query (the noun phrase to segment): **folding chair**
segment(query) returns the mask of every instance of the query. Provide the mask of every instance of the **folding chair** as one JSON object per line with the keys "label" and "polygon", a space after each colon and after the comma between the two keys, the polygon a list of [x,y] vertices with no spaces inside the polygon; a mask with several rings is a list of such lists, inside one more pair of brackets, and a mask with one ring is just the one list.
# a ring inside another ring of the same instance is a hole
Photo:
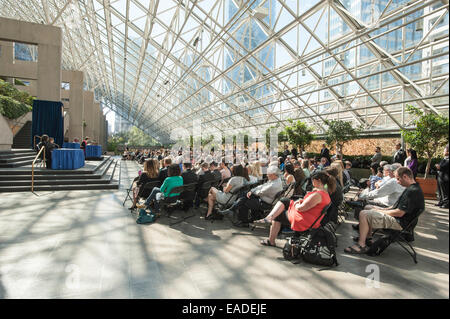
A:
{"label": "folding chair", "polygon": [[[159,201],[160,207],[160,211],[161,211],[165,210],[167,213],[167,217],[170,217],[171,213],[171,209],[174,209],[180,203],[179,200],[180,196],[184,189],[184,186],[179,186],[171,189],[168,195],[163,199]],[[172,194],[178,194],[180,195],[170,196]]]}
{"label": "folding chair", "polygon": [[417,254],[410,242],[414,235],[414,229],[418,222],[419,217],[425,210],[425,208],[418,211],[417,215],[405,228],[400,231],[389,229],[379,229],[375,230],[372,234],[372,238],[378,232],[380,231],[385,235],[381,237],[386,238],[389,244],[385,249],[392,243],[396,242],[412,257],[413,261],[417,264]]}
{"label": "folding chair", "polygon": [[203,201],[208,195],[210,188],[213,187],[214,181],[208,181],[203,183],[199,186],[201,187],[197,189],[196,197],[194,201],[196,203],[201,204]]}
{"label": "folding chair", "polygon": [[[189,184],[183,185],[183,190],[181,194],[180,192],[180,197],[182,198],[184,194],[191,192],[189,193],[195,192],[197,184],[198,183],[193,183]],[[177,224],[186,220],[189,218],[194,217],[195,215],[195,211],[193,214],[186,216],[172,223],[170,223],[170,226]],[[183,200],[181,198],[181,203]],[[180,202],[180,200],[177,201]]]}
{"label": "folding chair", "polygon": [[127,190],[126,189],[127,193],[126,196],[123,202],[123,207],[125,204],[125,203],[128,199],[132,201],[134,199],[130,196],[130,192],[132,192],[132,190],[134,182],[135,182],[139,179],[139,175],[138,177],[134,178],[131,184]]}

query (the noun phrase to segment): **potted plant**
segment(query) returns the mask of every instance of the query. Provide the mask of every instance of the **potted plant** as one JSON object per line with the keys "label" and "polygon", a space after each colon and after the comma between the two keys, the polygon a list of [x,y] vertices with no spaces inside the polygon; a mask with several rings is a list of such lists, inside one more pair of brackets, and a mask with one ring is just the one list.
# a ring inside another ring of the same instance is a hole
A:
{"label": "potted plant", "polygon": [[415,126],[415,130],[402,130],[402,132],[405,142],[419,154],[427,159],[427,161],[424,178],[416,178],[424,193],[425,198],[435,199],[436,197],[437,183],[435,178],[426,178],[430,172],[432,160],[437,154],[449,141],[448,131],[449,127],[449,119],[442,115],[430,112],[425,112],[417,108],[407,104],[406,108],[408,112],[418,117],[414,122]]}
{"label": "potted plant", "polygon": [[325,121],[325,123],[328,127],[326,134],[326,143],[332,147],[336,146],[336,154],[342,157],[343,155],[343,148],[346,143],[352,140],[357,139],[361,131],[360,127],[354,129],[350,122],[343,121],[339,120],[332,120],[330,121]]}
{"label": "potted plant", "polygon": [[306,146],[310,145],[313,139],[314,139],[314,135],[311,128],[307,126],[304,122],[300,121],[294,122],[291,118],[287,121],[291,124],[285,127],[283,131],[279,135],[279,142],[280,140],[280,136],[282,141],[287,141],[296,148],[299,149],[300,155],[304,151]]}

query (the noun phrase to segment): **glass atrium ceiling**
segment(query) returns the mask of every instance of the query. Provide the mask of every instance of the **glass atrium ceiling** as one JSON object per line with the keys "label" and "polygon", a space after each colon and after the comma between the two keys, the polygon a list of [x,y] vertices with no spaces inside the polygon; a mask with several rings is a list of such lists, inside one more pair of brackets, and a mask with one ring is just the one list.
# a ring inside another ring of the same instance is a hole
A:
{"label": "glass atrium ceiling", "polygon": [[84,71],[86,88],[93,90],[98,101],[163,143],[169,141],[171,130],[180,126],[189,130],[201,122],[202,130],[219,131],[257,128],[263,130],[272,126],[284,126],[288,118],[305,120],[319,135],[326,130],[325,119],[348,120],[372,133],[395,132],[411,126],[412,117],[404,111],[407,103],[429,111],[448,114],[449,93],[448,0],[362,0],[356,1],[278,0],[20,0],[0,0],[0,16],[59,26],[63,29],[63,68]]}

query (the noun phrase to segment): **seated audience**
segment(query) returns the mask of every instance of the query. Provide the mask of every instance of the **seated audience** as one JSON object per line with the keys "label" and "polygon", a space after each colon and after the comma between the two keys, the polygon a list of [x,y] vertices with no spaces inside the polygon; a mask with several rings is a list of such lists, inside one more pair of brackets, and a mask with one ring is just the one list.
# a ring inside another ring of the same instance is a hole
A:
{"label": "seated audience", "polygon": [[304,172],[302,168],[295,168],[294,171],[293,175],[295,180],[295,187],[292,195],[301,196],[302,196],[306,193],[303,188],[304,186],[306,187],[305,181],[306,179]]}
{"label": "seated audience", "polygon": [[348,184],[348,183],[352,181],[352,176],[351,172],[352,164],[350,161],[346,161],[345,164],[345,168],[343,172],[344,184],[344,186]]}
{"label": "seated audience", "polygon": [[145,184],[149,182],[158,181],[158,177],[159,165],[158,160],[150,159],[146,161],[145,160],[143,169],[145,170],[136,178],[132,188],[133,192],[133,205],[128,209],[132,210],[137,208],[136,204],[139,198],[139,197],[143,197],[147,198],[152,190],[147,190],[144,194],[144,188]]}
{"label": "seated audience", "polygon": [[367,200],[367,204],[376,205],[382,207],[388,207],[393,205],[404,191],[404,187],[398,184],[395,178],[394,172],[400,165],[395,164],[391,165],[384,165],[383,170],[384,176],[388,178],[382,183],[380,187],[370,191],[367,189],[362,192],[359,196],[359,199]]}
{"label": "seated audience", "polygon": [[329,193],[331,201],[331,205],[328,210],[326,215],[323,219],[322,224],[324,225],[331,221],[337,224],[338,220],[338,209],[344,199],[344,196],[342,191],[342,187],[339,181],[340,169],[340,165],[332,165],[324,170],[328,173],[328,174],[336,179],[336,186],[334,191]]}
{"label": "seated audience", "polygon": [[209,219],[212,213],[214,206],[215,202],[222,204],[226,204],[232,197],[236,198],[235,194],[234,197],[230,192],[238,188],[242,187],[245,183],[245,174],[243,166],[239,164],[234,164],[231,170],[233,175],[225,186],[223,192],[213,187],[210,189],[208,197],[208,210],[205,219]]}
{"label": "seated audience", "polygon": [[382,180],[383,175],[383,171],[381,167],[378,166],[378,164],[372,164],[370,168],[372,173],[369,178],[368,182],[368,186],[370,190],[376,189],[375,188],[375,183],[378,181]]}
{"label": "seated audience", "polygon": [[160,169],[158,177],[161,184],[162,185],[168,175],[168,168],[172,163],[172,161],[170,157],[167,157],[163,159],[162,164],[162,168]]}
{"label": "seated audience", "polygon": [[256,216],[257,212],[265,208],[267,209],[273,201],[278,193],[283,189],[281,180],[279,177],[279,170],[274,166],[269,167],[267,172],[268,182],[267,182],[252,189],[243,197],[239,198],[229,209],[218,211],[222,214],[230,214],[239,209],[238,219],[240,223],[234,225],[238,226],[248,227],[248,211],[251,210],[252,216]]}
{"label": "seated audience", "polygon": [[214,176],[216,182],[220,182],[222,178],[222,175],[219,168],[217,163],[214,161],[210,163],[209,168],[212,173]]}
{"label": "seated audience", "polygon": [[177,196],[180,194],[178,193],[174,193],[169,195],[170,191],[175,187],[182,186],[183,184],[183,179],[180,175],[181,171],[178,164],[171,164],[168,168],[168,177],[164,181],[160,188],[155,187],[149,196],[146,200],[144,204],[135,206],[138,208],[148,208],[153,201],[153,208],[152,212],[156,215],[158,215],[160,206],[159,201],[163,197],[165,198]]}
{"label": "seated audience", "polygon": [[282,178],[283,187],[284,187],[291,184],[291,183],[295,182],[294,171],[294,167],[291,163],[287,163],[285,166],[285,170],[284,174]]}
{"label": "seated audience", "polygon": [[320,171],[313,174],[311,177],[314,188],[312,192],[310,192],[302,199],[295,201],[285,198],[281,199],[275,206],[266,218],[257,222],[262,222],[271,223],[270,234],[268,239],[261,241],[261,245],[272,246],[276,246],[275,240],[280,230],[281,226],[291,227],[292,230],[301,232],[305,231],[311,227],[314,229],[320,227],[321,219],[324,217],[319,218],[322,211],[331,201],[329,194],[335,191],[336,181],[337,180],[324,171]]}
{"label": "seated audience", "polygon": [[359,233],[358,242],[354,245],[347,248],[344,251],[351,254],[366,254],[370,248],[365,244],[369,242],[374,229],[391,229],[401,231],[416,218],[419,211],[424,209],[425,205],[423,192],[414,179],[412,171],[406,167],[400,167],[395,172],[395,178],[400,185],[406,188],[396,202],[392,206],[385,208],[377,208],[373,207],[369,210],[362,210],[359,215]]}
{"label": "seated audience", "polygon": [[226,164],[226,161],[225,157],[222,157],[220,165],[220,171],[222,175],[222,182],[227,179],[229,179],[231,176],[231,171]]}
{"label": "seated audience", "polygon": [[[198,178],[199,178],[196,174],[192,169],[192,165],[190,162],[187,162],[183,163],[183,171],[181,175],[183,179],[183,185],[193,184],[198,182]],[[196,191],[194,190],[195,191],[187,192],[183,192],[181,198],[183,201],[183,209],[188,209],[192,207]]]}
{"label": "seated audience", "polygon": [[208,197],[209,192],[209,188],[208,190],[202,190],[204,184],[210,182],[215,182],[215,177],[213,173],[209,168],[209,167],[208,163],[204,162],[200,165],[200,169],[202,173],[201,174],[197,174],[199,177],[198,181],[196,194],[195,207],[198,208],[200,204],[200,201],[203,200]]}

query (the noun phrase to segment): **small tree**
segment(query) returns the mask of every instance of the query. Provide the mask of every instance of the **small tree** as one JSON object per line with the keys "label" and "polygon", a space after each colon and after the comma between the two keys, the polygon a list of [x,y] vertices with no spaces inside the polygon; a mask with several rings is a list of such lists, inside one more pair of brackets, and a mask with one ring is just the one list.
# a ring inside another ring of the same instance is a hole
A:
{"label": "small tree", "polygon": [[429,173],[432,159],[436,156],[438,149],[448,144],[449,140],[448,129],[449,131],[449,119],[440,114],[430,113],[426,113],[419,109],[410,105],[406,106],[407,111],[414,115],[419,116],[414,122],[416,129],[411,131],[402,130],[405,142],[409,144],[416,152],[422,155],[427,159],[427,162],[424,179]]}
{"label": "small tree", "polygon": [[285,127],[283,131],[280,134],[282,138],[284,135],[288,142],[293,145],[297,148],[300,148],[300,152],[304,151],[306,146],[311,144],[312,140],[314,139],[314,135],[311,128],[307,126],[304,122],[300,121],[294,122],[291,118],[287,121],[291,124]]}
{"label": "small tree", "polygon": [[328,130],[326,133],[326,143],[332,147],[336,146],[336,151],[338,155],[343,155],[342,151],[345,144],[351,140],[357,139],[361,131],[360,127],[354,129],[350,122],[343,121],[339,120],[332,120],[330,121],[325,121],[325,124],[328,125]]}

